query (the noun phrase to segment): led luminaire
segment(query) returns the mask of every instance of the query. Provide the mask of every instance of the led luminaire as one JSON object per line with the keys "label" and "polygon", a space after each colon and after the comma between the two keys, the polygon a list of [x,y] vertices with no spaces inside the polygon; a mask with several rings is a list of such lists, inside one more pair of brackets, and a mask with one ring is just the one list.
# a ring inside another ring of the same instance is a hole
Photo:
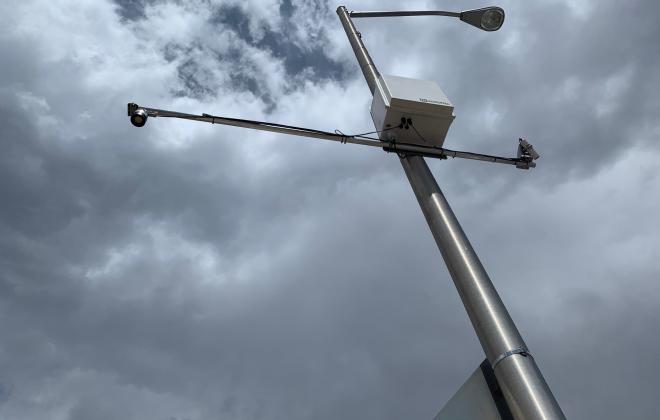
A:
{"label": "led luminaire", "polygon": [[480,29],[487,31],[496,31],[501,28],[505,18],[505,14],[503,8],[493,6],[484,8],[466,11],[460,13],[460,19],[465,22]]}

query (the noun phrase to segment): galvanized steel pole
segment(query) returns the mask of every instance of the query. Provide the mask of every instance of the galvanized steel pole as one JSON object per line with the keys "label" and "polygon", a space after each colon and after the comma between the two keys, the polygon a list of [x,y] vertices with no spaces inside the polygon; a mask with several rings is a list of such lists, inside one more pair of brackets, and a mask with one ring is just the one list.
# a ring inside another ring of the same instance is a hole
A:
{"label": "galvanized steel pole", "polygon": [[361,35],[356,29],[349,15],[348,11],[343,5],[337,8],[337,13],[347,35],[350,43],[364,76],[371,93],[373,94],[377,85],[380,74],[379,73],[364,44],[361,39]]}
{"label": "galvanized steel pole", "polygon": [[520,420],[533,420],[566,419],[536,364],[527,347],[457,219],[423,158],[419,156],[406,156],[400,160],[438,246],[488,360],[493,368],[497,379],[514,418]]}
{"label": "galvanized steel pole", "polygon": [[[487,358],[494,370],[497,379],[514,418],[518,420],[566,420],[564,415],[491,281],[422,156],[408,154],[401,158],[402,165],[460,296]],[[373,94],[377,82],[378,72],[353,24],[346,8],[342,6],[337,11],[370,89]]]}

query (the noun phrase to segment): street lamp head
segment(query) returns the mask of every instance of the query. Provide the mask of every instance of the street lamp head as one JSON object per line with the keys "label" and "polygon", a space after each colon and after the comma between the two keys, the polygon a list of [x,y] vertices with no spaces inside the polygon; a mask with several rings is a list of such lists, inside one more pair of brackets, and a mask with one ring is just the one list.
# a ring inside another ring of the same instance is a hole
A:
{"label": "street lamp head", "polygon": [[503,8],[493,6],[484,8],[460,12],[460,19],[465,22],[480,29],[487,31],[495,31],[501,28],[504,21],[505,15]]}

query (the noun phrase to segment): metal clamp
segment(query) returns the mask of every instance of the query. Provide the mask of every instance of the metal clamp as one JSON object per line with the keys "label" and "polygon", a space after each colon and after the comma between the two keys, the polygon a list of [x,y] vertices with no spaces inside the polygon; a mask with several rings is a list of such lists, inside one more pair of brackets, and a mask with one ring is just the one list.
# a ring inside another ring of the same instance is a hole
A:
{"label": "metal clamp", "polygon": [[529,357],[533,359],[533,357],[529,351],[526,347],[522,346],[505,352],[498,356],[492,364],[493,369],[502,361],[506,358],[514,355],[519,354],[525,357]]}

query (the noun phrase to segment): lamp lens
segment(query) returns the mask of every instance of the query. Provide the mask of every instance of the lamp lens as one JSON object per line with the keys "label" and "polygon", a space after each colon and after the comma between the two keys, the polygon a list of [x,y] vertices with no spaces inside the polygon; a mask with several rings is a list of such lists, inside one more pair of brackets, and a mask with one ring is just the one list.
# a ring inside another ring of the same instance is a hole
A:
{"label": "lamp lens", "polygon": [[483,29],[488,31],[492,31],[496,30],[500,28],[503,22],[504,16],[501,10],[497,9],[491,9],[484,12],[481,19],[481,25]]}

